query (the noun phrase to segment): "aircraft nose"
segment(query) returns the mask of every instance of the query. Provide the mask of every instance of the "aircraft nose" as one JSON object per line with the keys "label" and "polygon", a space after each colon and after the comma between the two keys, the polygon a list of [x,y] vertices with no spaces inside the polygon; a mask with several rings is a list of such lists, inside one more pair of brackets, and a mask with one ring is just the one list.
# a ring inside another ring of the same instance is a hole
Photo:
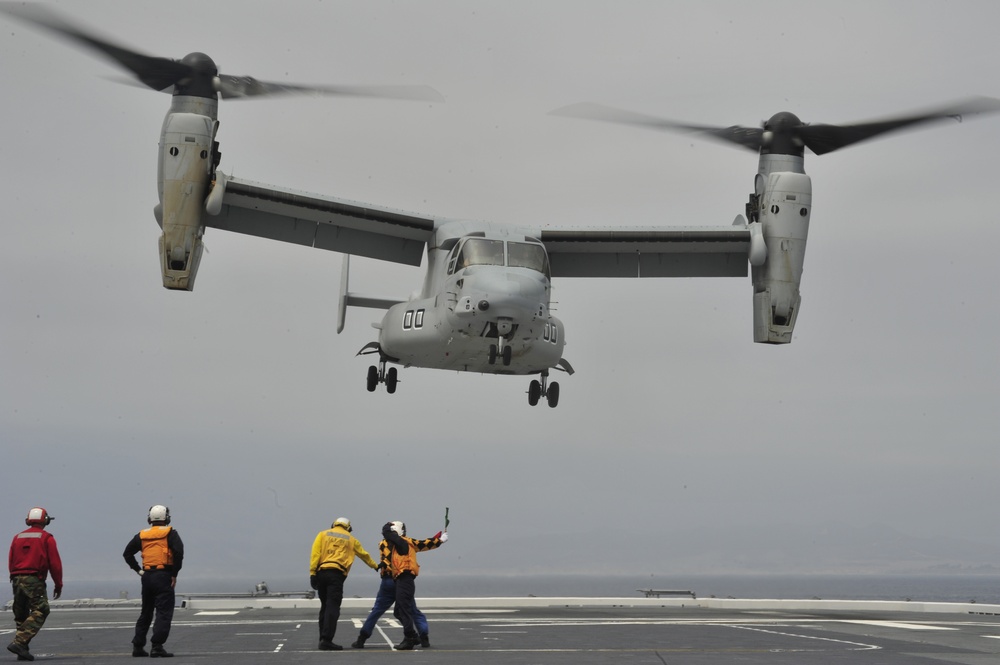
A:
{"label": "aircraft nose", "polygon": [[481,271],[474,275],[466,277],[462,291],[462,299],[474,304],[475,310],[493,317],[510,317],[515,319],[543,314],[547,305],[547,291],[544,280],[503,270],[505,271]]}

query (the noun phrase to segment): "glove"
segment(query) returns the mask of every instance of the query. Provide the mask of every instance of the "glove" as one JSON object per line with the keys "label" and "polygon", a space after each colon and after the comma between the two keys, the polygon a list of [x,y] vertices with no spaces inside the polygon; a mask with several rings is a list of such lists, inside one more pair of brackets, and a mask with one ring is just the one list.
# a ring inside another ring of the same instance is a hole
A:
{"label": "glove", "polygon": [[316,575],[311,575],[310,578],[310,585],[312,589],[317,590],[318,588],[317,578]]}
{"label": "glove", "polygon": [[141,578],[143,576],[144,572],[141,568],[140,570],[134,571],[138,574]]}
{"label": "glove", "polygon": [[442,535],[442,531],[438,531],[433,537],[433,538],[440,539]]}
{"label": "glove", "polygon": [[441,543],[446,542],[447,542],[448,538],[448,536],[447,532],[443,532],[440,536]]}
{"label": "glove", "polygon": [[57,587],[54,587],[53,594],[53,600],[59,599],[61,595],[62,589],[61,585]]}

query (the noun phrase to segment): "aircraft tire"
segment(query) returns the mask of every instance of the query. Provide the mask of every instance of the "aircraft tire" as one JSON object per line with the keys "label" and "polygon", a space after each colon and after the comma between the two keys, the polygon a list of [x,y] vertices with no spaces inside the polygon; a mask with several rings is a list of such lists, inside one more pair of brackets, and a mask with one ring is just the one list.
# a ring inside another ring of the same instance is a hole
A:
{"label": "aircraft tire", "polygon": [[369,367],[367,375],[367,388],[368,392],[373,392],[376,390],[378,383],[378,370],[376,366],[373,365]]}
{"label": "aircraft tire", "polygon": [[547,403],[550,408],[554,408],[558,405],[559,399],[559,386],[558,382],[552,382],[548,388],[547,395]]}
{"label": "aircraft tire", "polygon": [[497,357],[498,352],[496,345],[491,344],[489,347],[489,352],[488,361],[490,365],[495,364]]}
{"label": "aircraft tire", "polygon": [[512,356],[512,347],[508,345],[503,349],[502,356],[502,362],[504,366],[508,366],[511,364]]}
{"label": "aircraft tire", "polygon": [[385,381],[386,389],[389,394],[395,393],[397,387],[398,375],[397,368],[391,366],[387,372]]}
{"label": "aircraft tire", "polygon": [[536,380],[532,380],[529,385],[528,398],[528,402],[531,407],[537,405],[541,395],[541,384]]}

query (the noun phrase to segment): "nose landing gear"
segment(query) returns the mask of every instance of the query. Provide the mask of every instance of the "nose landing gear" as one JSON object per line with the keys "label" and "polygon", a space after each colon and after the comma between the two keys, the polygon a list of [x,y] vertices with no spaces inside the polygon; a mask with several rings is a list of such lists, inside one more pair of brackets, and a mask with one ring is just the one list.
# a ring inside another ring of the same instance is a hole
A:
{"label": "nose landing gear", "polygon": [[528,396],[529,405],[533,406],[537,405],[541,397],[545,397],[550,408],[554,408],[558,405],[559,397],[559,382],[553,382],[547,386],[548,376],[548,372],[544,371],[540,373],[541,381],[537,380],[532,380],[529,385]]}
{"label": "nose landing gear", "polygon": [[499,340],[499,345],[495,344],[491,344],[489,348],[489,355],[488,360],[491,365],[495,364],[498,357],[500,358],[504,366],[509,366],[512,359],[512,347],[509,345],[504,343],[505,341],[502,336]]}
{"label": "nose landing gear", "polygon": [[510,366],[512,358],[512,347],[508,344],[516,327],[510,318],[503,317],[487,327],[486,334],[491,337],[494,332],[497,339],[497,344],[490,344],[489,351],[488,361],[490,365],[494,365],[499,356],[504,366]]}

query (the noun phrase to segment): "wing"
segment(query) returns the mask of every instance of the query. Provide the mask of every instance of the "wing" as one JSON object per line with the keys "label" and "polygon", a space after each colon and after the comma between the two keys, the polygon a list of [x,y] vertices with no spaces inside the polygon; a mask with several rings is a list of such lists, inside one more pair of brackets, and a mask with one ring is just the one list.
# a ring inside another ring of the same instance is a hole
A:
{"label": "wing", "polygon": [[724,227],[610,228],[586,230],[579,229],[543,230],[540,238],[548,252],[553,277],[743,277],[747,275],[751,233],[745,225]]}
{"label": "wing", "polygon": [[224,178],[225,190],[218,215],[203,215],[205,227],[214,228],[327,250],[416,266],[420,265],[426,244],[433,235],[436,220],[392,210],[325,196],[310,194],[234,178]]}
{"label": "wing", "polygon": [[[432,238],[436,225],[435,219],[336,198],[300,192],[235,178],[226,178],[220,214],[203,216],[206,227],[214,228],[349,254],[416,266],[420,265],[426,244]],[[553,277],[746,277],[750,235],[746,225],[726,227],[619,228],[542,230],[540,236],[548,252]]]}

